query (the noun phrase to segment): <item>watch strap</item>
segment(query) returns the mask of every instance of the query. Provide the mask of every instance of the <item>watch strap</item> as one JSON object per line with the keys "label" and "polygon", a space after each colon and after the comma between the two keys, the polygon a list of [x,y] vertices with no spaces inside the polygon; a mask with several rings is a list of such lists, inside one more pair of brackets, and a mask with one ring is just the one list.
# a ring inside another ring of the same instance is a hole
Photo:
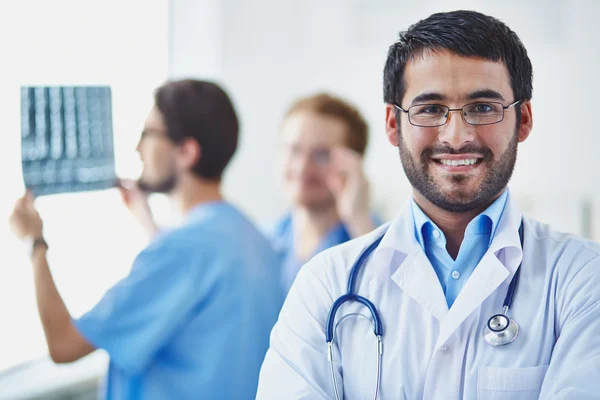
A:
{"label": "watch strap", "polygon": [[27,238],[25,241],[26,250],[28,254],[29,257],[33,257],[35,250],[39,247],[45,246],[47,248],[49,247],[47,243],[43,237],[37,237],[35,238]]}

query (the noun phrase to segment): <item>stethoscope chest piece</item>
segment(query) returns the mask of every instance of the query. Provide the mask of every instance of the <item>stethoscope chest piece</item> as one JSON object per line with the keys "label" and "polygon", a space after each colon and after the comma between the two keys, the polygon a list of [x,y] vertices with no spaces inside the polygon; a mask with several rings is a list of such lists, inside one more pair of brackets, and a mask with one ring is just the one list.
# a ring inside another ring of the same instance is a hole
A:
{"label": "stethoscope chest piece", "polygon": [[495,347],[507,345],[515,340],[519,332],[519,325],[512,319],[508,318],[508,316],[504,314],[496,314],[489,319],[483,331],[483,337],[486,343]]}

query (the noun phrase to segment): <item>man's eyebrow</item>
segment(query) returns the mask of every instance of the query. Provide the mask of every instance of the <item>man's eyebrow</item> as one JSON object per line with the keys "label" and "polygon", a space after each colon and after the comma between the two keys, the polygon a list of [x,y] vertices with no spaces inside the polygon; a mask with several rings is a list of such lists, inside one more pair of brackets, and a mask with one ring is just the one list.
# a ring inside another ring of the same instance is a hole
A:
{"label": "man's eyebrow", "polygon": [[468,97],[469,100],[475,100],[483,98],[495,99],[498,100],[505,101],[504,97],[498,92],[494,90],[489,89],[486,89],[482,90],[478,90],[469,94]]}
{"label": "man's eyebrow", "polygon": [[[483,89],[472,92],[467,96],[467,100],[488,99],[493,99],[502,101],[506,101],[505,100],[501,93],[491,89]],[[448,99],[447,96],[438,92],[426,92],[417,96],[412,100],[411,105],[420,104],[432,101],[444,101]]]}
{"label": "man's eyebrow", "polygon": [[447,99],[448,98],[444,95],[440,93],[434,92],[425,92],[415,97],[412,101],[411,105],[420,104],[430,101],[442,101]]}

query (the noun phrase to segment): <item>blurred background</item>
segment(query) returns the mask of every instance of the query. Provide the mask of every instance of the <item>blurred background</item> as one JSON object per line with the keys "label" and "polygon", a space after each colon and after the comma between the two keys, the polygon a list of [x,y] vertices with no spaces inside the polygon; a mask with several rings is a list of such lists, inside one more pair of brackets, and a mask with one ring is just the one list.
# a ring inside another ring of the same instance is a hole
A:
{"label": "blurred background", "polygon": [[[598,104],[600,59],[600,30],[595,26],[600,4],[594,0],[498,1],[305,0],[300,2],[285,0],[53,0],[23,0],[0,5],[2,140],[0,160],[3,187],[0,199],[0,216],[5,222],[16,200],[23,192],[20,151],[20,87],[31,85],[109,85],[112,89],[114,143],[117,175],[134,179],[142,167],[134,150],[147,113],[153,104],[153,89],[169,78],[191,77],[215,80],[224,86],[233,99],[242,123],[240,148],[224,179],[226,196],[259,223],[271,222],[287,208],[275,166],[277,135],[283,114],[296,97],[327,90],[353,102],[368,119],[371,137],[365,161],[376,213],[392,219],[411,189],[403,173],[397,152],[385,139],[382,93],[382,72],[387,50],[399,31],[435,12],[466,8],[484,12],[503,20],[521,37],[534,65],[533,134],[519,149],[519,157],[510,187],[527,216],[542,220],[557,229],[600,240],[600,169],[595,166],[600,145]],[[145,236],[122,204],[116,189],[102,191],[41,197],[37,203],[45,224],[45,234],[52,249],[49,256],[55,281],[72,315],[77,317],[93,306],[110,286],[127,273],[135,254],[145,245]],[[99,352],[72,365],[56,367],[46,360],[46,346],[36,310],[32,276],[24,250],[3,221],[0,225],[0,320],[0,399],[26,398],[63,399],[95,398],[93,386],[105,369],[106,357]],[[159,221],[170,223],[171,214],[166,199],[155,195],[150,201]]]}

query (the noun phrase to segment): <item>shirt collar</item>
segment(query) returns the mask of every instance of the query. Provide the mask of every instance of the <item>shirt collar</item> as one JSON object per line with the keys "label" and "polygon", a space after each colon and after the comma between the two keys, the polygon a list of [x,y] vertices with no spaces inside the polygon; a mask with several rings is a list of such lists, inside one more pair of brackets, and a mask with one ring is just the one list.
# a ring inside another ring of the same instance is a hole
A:
{"label": "shirt collar", "polygon": [[[384,236],[374,254],[379,265],[389,264],[389,268],[381,268],[381,272],[388,271],[392,274],[403,262],[407,256],[423,251],[415,235],[415,222],[411,205],[412,198],[409,198],[393,220],[376,230],[375,234]],[[506,188],[505,208],[501,213],[499,221],[495,227],[495,232],[487,252],[496,254],[503,249],[505,253],[505,265],[513,274],[522,259],[522,252],[519,234],[519,229],[522,219],[522,214],[515,199]]]}
{"label": "shirt collar", "polygon": [[[465,236],[477,234],[489,234],[489,245],[492,242],[499,222],[506,205],[508,194],[508,189],[505,189],[501,195],[487,208],[470,222],[466,229]],[[414,220],[414,234],[416,239],[422,248],[425,248],[425,239],[423,235],[424,230],[430,233],[435,229],[442,232],[436,225],[422,210],[417,204],[412,196],[409,201]]]}
{"label": "shirt collar", "polygon": [[485,210],[479,215],[487,216],[491,222],[490,245],[496,233],[497,228],[502,216],[504,210],[506,206],[508,195],[508,189],[505,189],[501,195]]}
{"label": "shirt collar", "polygon": [[[394,218],[389,224],[382,241],[379,247],[393,249],[408,254],[413,252],[421,247],[415,234],[415,218],[412,211],[412,204],[413,200],[411,196],[405,203]],[[494,234],[492,240],[491,248],[496,251],[504,247],[518,247],[520,250],[520,243],[518,231],[522,216],[517,203],[507,187],[504,194],[498,198],[500,202],[505,201],[505,205],[500,214],[498,222],[494,226]]]}
{"label": "shirt collar", "polygon": [[431,220],[422,210],[415,201],[413,196],[411,196],[409,201],[414,220],[415,229],[414,234],[418,242],[422,248],[425,248],[425,239],[423,235],[423,231],[426,226],[431,225],[437,229],[437,226]]}

